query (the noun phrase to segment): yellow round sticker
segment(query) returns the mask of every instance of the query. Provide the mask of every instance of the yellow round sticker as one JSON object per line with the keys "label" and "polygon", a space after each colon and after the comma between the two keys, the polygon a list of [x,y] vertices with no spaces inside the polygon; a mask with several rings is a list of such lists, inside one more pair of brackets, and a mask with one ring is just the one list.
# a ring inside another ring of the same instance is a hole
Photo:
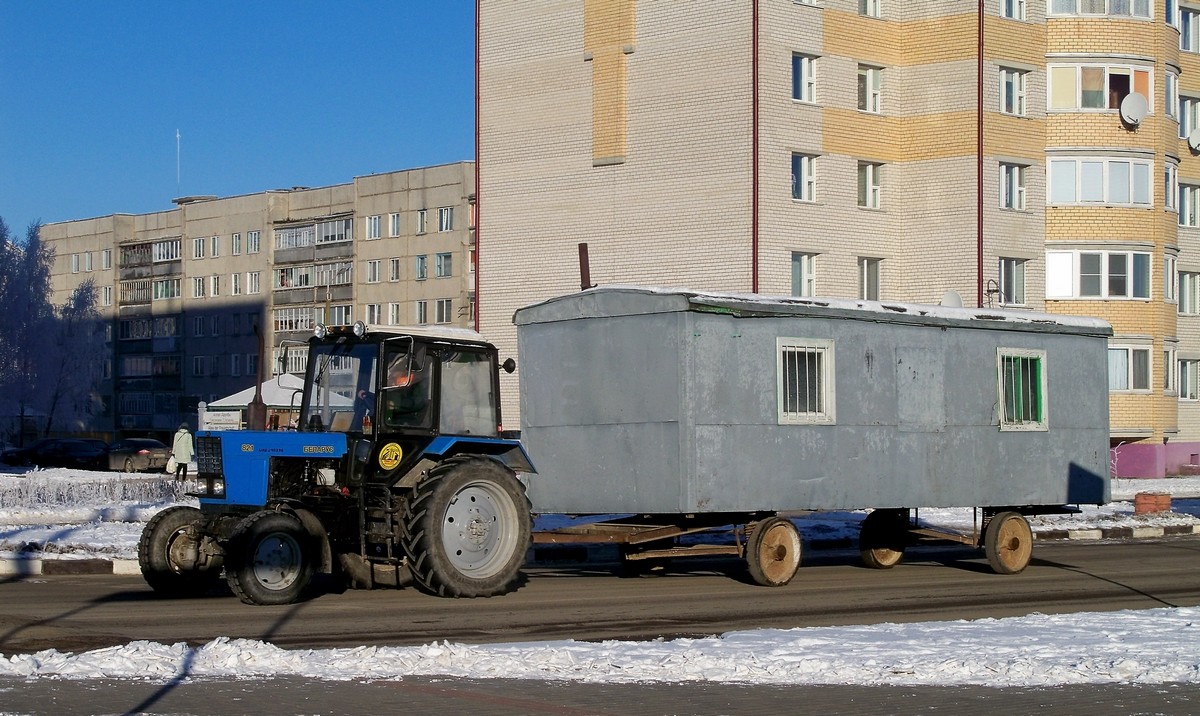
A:
{"label": "yellow round sticker", "polygon": [[400,463],[403,456],[403,452],[401,446],[397,443],[389,443],[381,448],[378,457],[379,466],[383,469],[389,471],[395,469]]}

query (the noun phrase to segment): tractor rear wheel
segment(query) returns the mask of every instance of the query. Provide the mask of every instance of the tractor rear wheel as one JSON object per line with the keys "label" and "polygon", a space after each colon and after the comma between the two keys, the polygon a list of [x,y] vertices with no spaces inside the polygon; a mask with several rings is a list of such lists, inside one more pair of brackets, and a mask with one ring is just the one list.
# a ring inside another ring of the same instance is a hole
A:
{"label": "tractor rear wheel", "polygon": [[159,512],[145,525],[138,543],[138,559],[142,575],[149,586],[160,595],[171,597],[201,596],[219,583],[222,566],[220,557],[202,558],[201,548],[206,540],[212,541],[196,527],[204,521],[200,510],[187,506],[175,506]]}
{"label": "tractor rear wheel", "polygon": [[417,485],[406,506],[403,524],[403,545],[416,585],[423,590],[439,596],[456,597],[481,597],[504,593],[515,587],[531,541],[531,507],[522,485],[511,470],[493,459],[477,456],[458,456],[449,459],[432,469],[427,477]]}
{"label": "tractor rear wheel", "polygon": [[231,589],[244,603],[258,605],[277,605],[295,603],[310,583],[314,570],[314,557],[316,553],[312,538],[297,517],[287,513],[271,511],[260,511],[245,518],[236,526],[230,538],[226,559],[226,576]]}

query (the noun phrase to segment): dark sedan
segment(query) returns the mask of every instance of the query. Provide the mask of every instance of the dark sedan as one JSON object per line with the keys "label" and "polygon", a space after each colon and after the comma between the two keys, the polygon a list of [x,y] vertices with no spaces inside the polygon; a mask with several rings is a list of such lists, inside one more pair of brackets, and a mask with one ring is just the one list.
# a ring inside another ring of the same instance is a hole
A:
{"label": "dark sedan", "polygon": [[107,466],[109,470],[121,470],[125,472],[133,472],[151,470],[163,470],[171,453],[170,448],[158,440],[147,438],[129,438],[114,442],[108,447]]}
{"label": "dark sedan", "polygon": [[87,469],[98,469],[103,463],[104,456],[109,447],[101,440],[77,438],[46,438],[38,441],[28,447],[7,451],[3,457],[4,462],[13,465],[47,467],[63,467]]}

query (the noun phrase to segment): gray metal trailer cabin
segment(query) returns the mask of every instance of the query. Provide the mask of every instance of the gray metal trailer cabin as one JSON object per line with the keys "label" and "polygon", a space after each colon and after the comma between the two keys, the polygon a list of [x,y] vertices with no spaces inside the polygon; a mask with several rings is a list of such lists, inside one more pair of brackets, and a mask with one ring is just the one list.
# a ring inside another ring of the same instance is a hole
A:
{"label": "gray metal trailer cabin", "polygon": [[528,486],[534,512],[580,514],[629,513],[658,514],[733,513],[876,508],[969,507],[1016,509],[1025,514],[1054,511],[1056,506],[1105,503],[1109,497],[1107,341],[1112,329],[1101,320],[1029,312],[842,300],[731,295],[632,287],[602,287],[546,301],[517,310],[522,437],[537,471]]}

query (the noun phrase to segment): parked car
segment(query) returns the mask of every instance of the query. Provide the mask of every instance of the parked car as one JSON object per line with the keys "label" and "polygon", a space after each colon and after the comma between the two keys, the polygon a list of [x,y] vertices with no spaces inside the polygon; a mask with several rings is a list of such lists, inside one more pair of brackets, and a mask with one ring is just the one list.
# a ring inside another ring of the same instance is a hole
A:
{"label": "parked car", "polygon": [[148,438],[128,438],[114,442],[108,446],[106,467],[110,470],[122,470],[126,472],[133,472],[151,470],[163,470],[171,453],[171,449],[159,440]]}
{"label": "parked car", "polygon": [[7,464],[20,466],[61,467],[88,469],[97,469],[101,467],[103,458],[109,447],[101,440],[77,438],[47,438],[38,441],[27,447],[8,451],[0,458]]}

